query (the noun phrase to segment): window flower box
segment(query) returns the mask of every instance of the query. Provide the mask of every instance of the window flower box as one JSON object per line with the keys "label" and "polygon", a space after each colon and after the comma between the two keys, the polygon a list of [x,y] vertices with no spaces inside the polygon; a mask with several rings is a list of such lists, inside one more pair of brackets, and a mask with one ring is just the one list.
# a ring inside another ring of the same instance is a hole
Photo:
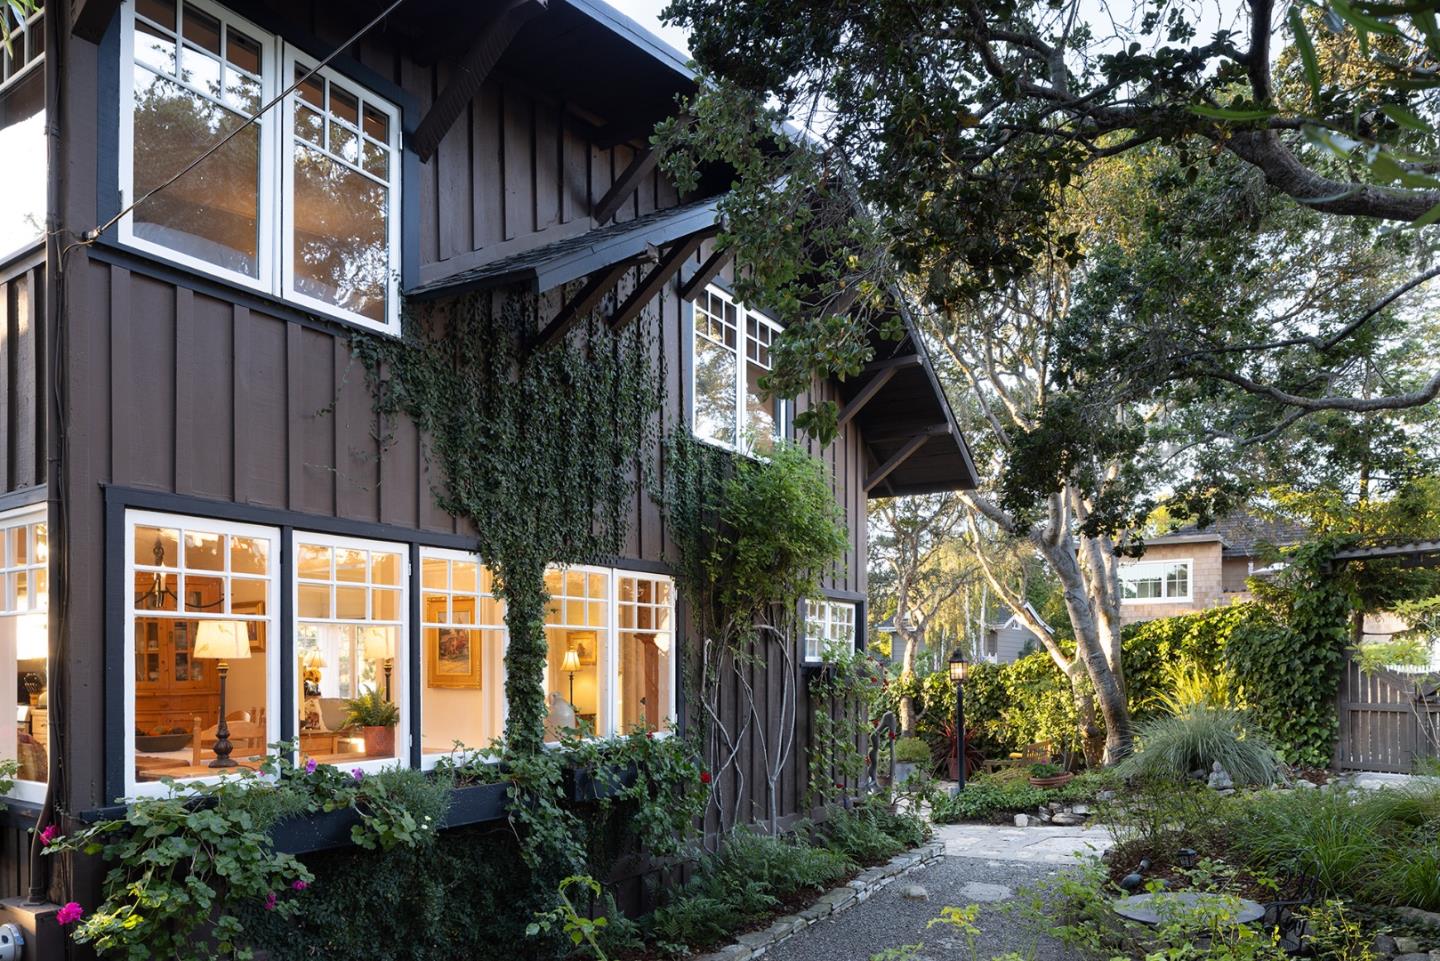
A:
{"label": "window flower box", "polygon": [[[298,854],[350,846],[352,829],[362,821],[355,809],[345,809],[287,819],[277,824],[271,832],[275,848],[285,853]],[[503,819],[506,815],[508,783],[468,785],[452,790],[450,807],[440,825],[444,828],[451,828]]]}
{"label": "window flower box", "polygon": [[624,764],[595,767],[568,767],[562,774],[566,799],[576,803],[586,803],[612,797],[635,784],[639,774],[637,765],[634,761]]}

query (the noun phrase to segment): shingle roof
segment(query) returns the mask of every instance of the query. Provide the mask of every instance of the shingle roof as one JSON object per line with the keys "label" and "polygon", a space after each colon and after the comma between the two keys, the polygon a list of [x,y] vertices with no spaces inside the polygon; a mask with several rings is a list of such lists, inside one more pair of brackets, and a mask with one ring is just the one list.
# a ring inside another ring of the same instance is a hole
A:
{"label": "shingle roof", "polygon": [[1256,556],[1265,547],[1276,547],[1293,545],[1303,540],[1307,532],[1305,526],[1297,522],[1283,519],[1272,520],[1245,513],[1238,513],[1216,519],[1212,524],[1203,528],[1196,524],[1185,525],[1164,535],[1148,539],[1149,544],[1177,543],[1200,540],[1219,540],[1222,545],[1222,553],[1227,556]]}

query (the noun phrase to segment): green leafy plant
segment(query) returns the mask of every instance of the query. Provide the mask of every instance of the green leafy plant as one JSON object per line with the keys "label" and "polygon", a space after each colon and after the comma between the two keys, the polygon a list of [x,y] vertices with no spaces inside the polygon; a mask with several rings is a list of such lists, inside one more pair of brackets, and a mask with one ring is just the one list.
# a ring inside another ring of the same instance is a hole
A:
{"label": "green leafy plant", "polygon": [[346,727],[393,727],[399,723],[400,713],[397,705],[385,699],[379,691],[372,689],[361,693],[358,697],[346,701]]}
{"label": "green leafy plant", "polygon": [[897,739],[894,744],[894,758],[897,763],[928,764],[932,763],[932,755],[929,747],[920,737],[902,737]]}
{"label": "green leafy plant", "polygon": [[579,913],[569,895],[569,890],[574,886],[588,891],[592,898],[601,894],[601,884],[588,876],[572,876],[562,879],[557,889],[559,904],[551,910],[536,913],[535,919],[526,929],[526,934],[532,937],[547,932],[557,926],[577,949],[583,945],[598,961],[610,961],[599,940],[609,922],[605,916],[591,917]]}
{"label": "green leafy plant", "polygon": [[953,795],[947,793],[936,799],[931,809],[931,819],[936,823],[953,823],[976,820],[987,821],[1016,813],[1033,813],[1038,806],[1052,799],[1052,794],[1045,789],[1033,787],[1026,783],[1005,785],[983,782],[967,783],[965,790]]}
{"label": "green leafy plant", "polygon": [[1038,763],[1030,766],[1028,770],[1030,777],[1038,779],[1047,779],[1057,777],[1065,773],[1064,769],[1059,765],[1051,763]]}
{"label": "green leafy plant", "polygon": [[1137,725],[1138,751],[1120,765],[1123,773],[1146,778],[1183,780],[1192,771],[1209,771],[1213,763],[1218,762],[1237,784],[1267,785],[1275,781],[1278,759],[1268,739],[1243,711],[1198,703],[1178,715],[1150,719]]}

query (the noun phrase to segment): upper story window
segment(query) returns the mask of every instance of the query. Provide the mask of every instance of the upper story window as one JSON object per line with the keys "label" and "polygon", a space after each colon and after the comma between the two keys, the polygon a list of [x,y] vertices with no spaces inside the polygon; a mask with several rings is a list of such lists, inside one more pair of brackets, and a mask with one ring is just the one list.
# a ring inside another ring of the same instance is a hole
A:
{"label": "upper story window", "polygon": [[0,44],[0,155],[4,160],[6,183],[0,194],[0,260],[39,242],[43,235],[46,210],[47,158],[45,136],[45,106],[43,60],[44,47],[43,12],[37,12],[22,19],[9,4],[0,4],[0,17],[11,37],[11,50]]}
{"label": "upper story window", "polygon": [[1119,572],[1123,603],[1136,603],[1182,602],[1191,600],[1191,561],[1187,560],[1138,562],[1121,566]]}
{"label": "upper story window", "polygon": [[[136,0],[126,6],[121,77],[120,186],[124,205],[164,186],[121,222],[121,239],[188,266],[368,327],[398,333],[400,122],[396,107],[328,68],[308,76],[316,62],[229,11],[198,0]],[[295,81],[302,81],[284,103],[245,126],[262,105]],[[233,139],[173,183],[162,186],[220,140],[234,132]]]}
{"label": "upper story window", "polygon": [[854,650],[856,635],[856,607],[855,603],[822,599],[806,601],[806,622],[804,660],[810,663],[818,663],[824,660],[828,651],[833,648],[848,651]]}
{"label": "upper story window", "polygon": [[692,420],[694,434],[704,440],[744,452],[765,452],[783,437],[785,404],[779,398],[766,398],[758,383],[772,367],[771,346],[782,329],[763,313],[746,307],[712,285],[696,298],[694,305],[693,353],[694,393]]}

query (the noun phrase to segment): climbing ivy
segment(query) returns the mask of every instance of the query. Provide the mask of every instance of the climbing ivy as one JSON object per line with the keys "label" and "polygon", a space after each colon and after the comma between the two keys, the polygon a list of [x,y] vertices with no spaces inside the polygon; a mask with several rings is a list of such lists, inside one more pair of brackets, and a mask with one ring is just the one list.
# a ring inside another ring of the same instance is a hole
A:
{"label": "climbing ivy", "polygon": [[665,372],[640,321],[617,335],[592,315],[582,335],[539,350],[531,346],[538,322],[537,297],[508,292],[473,294],[451,304],[407,312],[402,339],[356,333],[352,348],[365,366],[381,419],[407,414],[429,440],[429,456],[440,465],[444,484],[434,491],[441,507],[474,524],[478,550],[495,574],[497,595],[504,600],[509,639],[506,655],[507,743],[518,752],[537,752],[543,743],[546,708],[542,681],[547,653],[544,573],[549,564],[596,563],[620,553],[628,507],[634,504],[643,472],[637,467],[657,445]]}

